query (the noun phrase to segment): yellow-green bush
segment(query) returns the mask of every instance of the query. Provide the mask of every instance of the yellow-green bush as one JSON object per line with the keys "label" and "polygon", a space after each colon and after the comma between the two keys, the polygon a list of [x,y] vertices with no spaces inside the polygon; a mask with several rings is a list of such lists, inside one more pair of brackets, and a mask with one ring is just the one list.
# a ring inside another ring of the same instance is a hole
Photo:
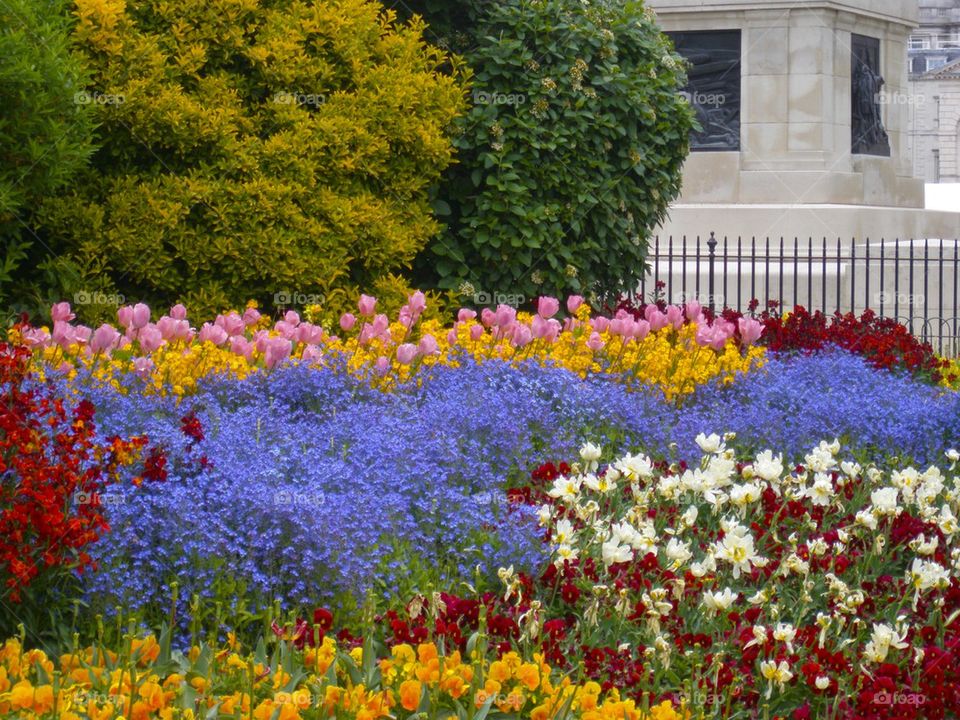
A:
{"label": "yellow-green bush", "polygon": [[[464,77],[442,51],[425,43],[421,21],[402,23],[372,0],[151,0],[75,0],[75,43],[94,77],[86,93],[100,124],[102,148],[72,193],[45,205],[42,224],[75,280],[62,294],[163,302],[181,300],[212,311],[257,298],[268,303],[307,304],[323,295],[329,305],[391,281],[438,230],[426,193],[452,159],[451,122],[464,107]],[[79,307],[89,318],[110,313],[114,308]]]}

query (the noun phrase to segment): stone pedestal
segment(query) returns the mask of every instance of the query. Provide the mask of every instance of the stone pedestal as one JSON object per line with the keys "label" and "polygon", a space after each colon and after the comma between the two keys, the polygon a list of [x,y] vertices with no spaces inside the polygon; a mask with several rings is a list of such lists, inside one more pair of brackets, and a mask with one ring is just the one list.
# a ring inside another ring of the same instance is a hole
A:
{"label": "stone pedestal", "polygon": [[[714,232],[730,236],[844,236],[884,228],[886,237],[960,236],[960,213],[935,216],[924,213],[924,182],[914,178],[906,138],[909,107],[906,71],[906,42],[917,16],[917,3],[899,0],[771,0],[764,2],[737,0],[648,0],[665,32],[737,30],[741,31],[740,140],[738,151],[692,151],[684,167],[682,195],[658,234],[689,235]],[[885,82],[876,99],[888,141],[890,156],[852,153],[852,56],[854,45],[861,49],[864,42],[879,48],[876,70]]]}

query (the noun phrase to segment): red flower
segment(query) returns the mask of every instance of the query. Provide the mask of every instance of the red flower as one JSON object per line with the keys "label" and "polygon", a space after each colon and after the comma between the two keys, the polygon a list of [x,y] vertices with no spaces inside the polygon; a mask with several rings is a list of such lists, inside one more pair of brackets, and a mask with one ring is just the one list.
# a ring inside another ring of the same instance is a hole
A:
{"label": "red flower", "polygon": [[[93,561],[83,549],[110,529],[102,512],[101,493],[119,481],[124,469],[137,461],[146,442],[145,436],[125,440],[114,437],[102,443],[95,435],[93,403],[81,399],[70,413],[63,400],[46,395],[47,389],[41,384],[24,391],[24,383],[29,376],[30,350],[2,343],[0,347],[0,472],[5,475],[4,491],[0,499],[0,578],[9,589],[11,601],[21,602],[23,591],[42,573],[54,573],[61,570],[82,572]],[[155,459],[151,477],[158,477],[159,449],[152,452]],[[136,485],[140,478],[131,478]]]}
{"label": "red flower", "polygon": [[333,616],[331,612],[324,608],[316,608],[313,613],[313,624],[319,627],[322,631],[326,632],[330,630],[333,624]]}
{"label": "red flower", "polygon": [[574,604],[580,599],[580,592],[576,585],[571,582],[566,582],[561,588],[561,597],[567,604]]}

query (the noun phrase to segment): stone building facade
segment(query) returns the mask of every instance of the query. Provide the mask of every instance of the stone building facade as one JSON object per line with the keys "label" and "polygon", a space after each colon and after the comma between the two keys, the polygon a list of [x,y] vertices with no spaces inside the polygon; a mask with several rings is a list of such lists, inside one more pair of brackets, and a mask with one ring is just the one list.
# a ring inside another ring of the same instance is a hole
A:
{"label": "stone building facade", "polygon": [[919,0],[919,27],[915,29],[908,42],[908,94],[903,100],[909,110],[909,128],[908,151],[912,158],[915,174],[929,183],[960,183],[960,0]]}

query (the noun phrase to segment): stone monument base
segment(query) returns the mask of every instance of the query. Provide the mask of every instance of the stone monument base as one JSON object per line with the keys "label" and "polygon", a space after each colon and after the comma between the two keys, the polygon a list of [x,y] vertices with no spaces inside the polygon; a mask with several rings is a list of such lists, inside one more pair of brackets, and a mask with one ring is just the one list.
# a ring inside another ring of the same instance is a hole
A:
{"label": "stone monument base", "polygon": [[943,238],[950,239],[960,238],[960,212],[954,212],[883,206],[868,207],[833,204],[713,204],[707,203],[689,204],[679,203],[671,206],[668,220],[654,232],[662,238],[673,237],[675,241],[686,235],[687,239],[706,238],[713,231],[718,238],[726,237],[786,239],[801,238],[858,240]]}

